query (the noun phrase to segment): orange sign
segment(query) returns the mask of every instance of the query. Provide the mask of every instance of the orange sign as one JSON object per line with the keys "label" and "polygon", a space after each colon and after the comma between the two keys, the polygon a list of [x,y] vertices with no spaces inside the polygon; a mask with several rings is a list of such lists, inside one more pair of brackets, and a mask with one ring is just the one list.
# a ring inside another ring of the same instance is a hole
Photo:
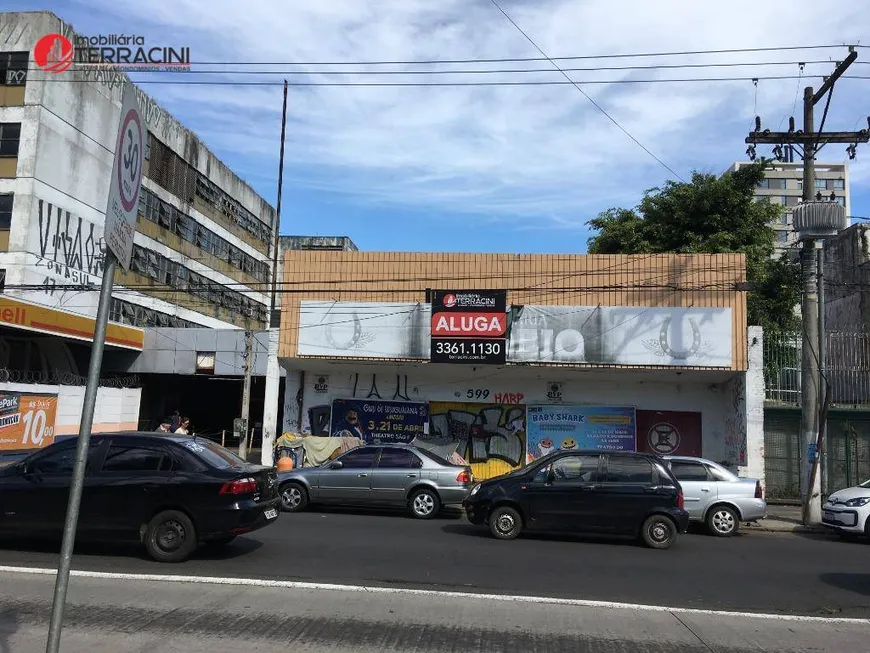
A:
{"label": "orange sign", "polygon": [[9,392],[0,392],[0,450],[25,450],[40,449],[53,443],[55,434],[55,422],[57,407],[57,395],[38,395]]}
{"label": "orange sign", "polygon": [[[93,341],[93,336],[95,329],[95,319],[0,296],[0,323],[37,331],[83,340]],[[106,344],[142,351],[144,344],[144,331],[138,328],[112,323],[108,323],[106,338]]]}

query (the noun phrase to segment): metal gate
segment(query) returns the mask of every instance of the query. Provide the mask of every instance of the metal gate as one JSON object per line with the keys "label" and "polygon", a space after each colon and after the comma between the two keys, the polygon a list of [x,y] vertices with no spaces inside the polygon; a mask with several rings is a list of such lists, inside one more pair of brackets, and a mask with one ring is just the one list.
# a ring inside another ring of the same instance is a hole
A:
{"label": "metal gate", "polygon": [[[822,493],[826,495],[843,488],[853,486],[870,479],[870,412],[829,414],[822,472]],[[800,410],[765,409],[764,427],[765,433],[765,472],[767,497],[771,499],[800,499],[800,476],[802,472],[804,448],[800,435]]]}

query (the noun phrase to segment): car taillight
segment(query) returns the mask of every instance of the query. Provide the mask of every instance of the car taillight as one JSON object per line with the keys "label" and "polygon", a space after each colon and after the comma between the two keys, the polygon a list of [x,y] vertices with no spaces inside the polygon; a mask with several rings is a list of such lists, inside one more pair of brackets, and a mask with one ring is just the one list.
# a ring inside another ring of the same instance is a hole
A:
{"label": "car taillight", "polygon": [[255,478],[251,477],[239,479],[225,483],[221,489],[220,494],[224,495],[228,494],[233,495],[251,494],[257,491],[257,482]]}
{"label": "car taillight", "polygon": [[457,482],[465,484],[472,482],[472,473],[466,470],[462,470],[456,478]]}
{"label": "car taillight", "polygon": [[756,484],[755,494],[755,498],[758,499],[763,499],[763,492],[762,487],[759,480]]}
{"label": "car taillight", "polygon": [[677,500],[678,508],[683,509],[684,507],[684,497],[683,492],[681,489],[678,494]]}

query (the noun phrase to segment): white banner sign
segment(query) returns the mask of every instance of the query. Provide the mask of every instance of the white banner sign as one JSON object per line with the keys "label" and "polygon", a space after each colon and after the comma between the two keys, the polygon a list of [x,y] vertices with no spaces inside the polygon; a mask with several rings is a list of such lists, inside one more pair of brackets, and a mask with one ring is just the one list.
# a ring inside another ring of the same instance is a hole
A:
{"label": "white banner sign", "polygon": [[[514,316],[509,339],[508,362],[659,366],[730,367],[732,363],[732,312],[729,308],[611,307],[525,306],[512,311]],[[392,358],[424,360],[429,358],[429,325],[431,308],[428,304],[301,301],[297,355],[308,356],[381,359]]]}

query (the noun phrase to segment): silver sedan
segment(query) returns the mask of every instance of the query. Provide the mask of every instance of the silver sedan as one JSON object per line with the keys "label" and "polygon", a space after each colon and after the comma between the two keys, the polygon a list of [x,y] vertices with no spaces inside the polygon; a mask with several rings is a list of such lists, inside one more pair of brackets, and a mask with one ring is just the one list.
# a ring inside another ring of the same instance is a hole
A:
{"label": "silver sedan", "polygon": [[422,448],[405,445],[379,445],[360,447],[347,452],[336,459],[317,467],[295,469],[277,474],[283,510],[296,513],[311,504],[332,504],[362,506],[406,506],[414,517],[424,519],[433,518],[444,505],[461,505],[472,488],[473,480],[471,467],[457,466]]}
{"label": "silver sedan", "polygon": [[704,523],[711,534],[722,537],[734,535],[738,531],[740,522],[753,522],[765,518],[767,508],[760,483],[757,479],[747,478],[740,478],[724,467],[712,461],[696,457],[676,456],[663,456],[683,489],[685,509],[689,512],[691,521]]}

